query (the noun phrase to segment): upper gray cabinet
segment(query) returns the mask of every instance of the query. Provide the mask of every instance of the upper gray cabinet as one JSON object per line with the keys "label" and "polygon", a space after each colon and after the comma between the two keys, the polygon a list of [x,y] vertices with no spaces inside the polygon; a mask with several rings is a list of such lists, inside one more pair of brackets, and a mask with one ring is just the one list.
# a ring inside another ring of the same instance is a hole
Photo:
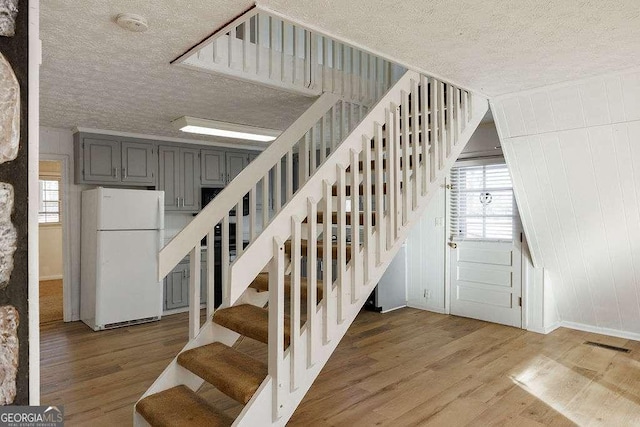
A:
{"label": "upper gray cabinet", "polygon": [[78,184],[113,185],[123,184],[129,186],[154,186],[156,182],[156,152],[155,145],[150,142],[142,142],[113,136],[76,133],[74,137],[75,161],[76,166],[75,181]]}
{"label": "upper gray cabinet", "polygon": [[203,149],[201,152],[201,181],[202,185],[226,185],[226,176],[225,152],[220,150]]}
{"label": "upper gray cabinet", "polygon": [[249,163],[249,155],[246,153],[226,152],[226,161],[227,183],[233,180]]}
{"label": "upper gray cabinet", "polygon": [[102,138],[91,138],[87,137],[82,139],[80,143],[81,150],[81,161],[79,165],[81,168],[81,177],[85,183],[116,183],[121,181],[119,175],[121,162],[120,153],[120,142]]}
{"label": "upper gray cabinet", "polygon": [[121,144],[122,157],[121,155],[122,165],[121,172],[122,182],[135,184],[154,185],[155,181],[156,162],[155,161],[155,148],[152,144],[124,141]]}
{"label": "upper gray cabinet", "polygon": [[165,210],[172,211],[183,211],[194,212],[200,210],[201,197],[200,196],[200,161],[199,150],[195,149],[180,148],[173,146],[159,146],[159,170],[158,189],[165,192]]}

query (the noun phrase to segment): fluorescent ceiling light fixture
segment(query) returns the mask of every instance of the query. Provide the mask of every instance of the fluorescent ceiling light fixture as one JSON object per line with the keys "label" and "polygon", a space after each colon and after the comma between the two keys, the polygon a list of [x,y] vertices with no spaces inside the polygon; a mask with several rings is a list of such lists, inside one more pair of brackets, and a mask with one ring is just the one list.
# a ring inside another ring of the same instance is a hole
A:
{"label": "fluorescent ceiling light fixture", "polygon": [[263,142],[270,142],[274,140],[279,136],[281,132],[276,130],[231,123],[184,116],[173,121],[172,124],[176,129],[185,132],[206,135],[248,140]]}

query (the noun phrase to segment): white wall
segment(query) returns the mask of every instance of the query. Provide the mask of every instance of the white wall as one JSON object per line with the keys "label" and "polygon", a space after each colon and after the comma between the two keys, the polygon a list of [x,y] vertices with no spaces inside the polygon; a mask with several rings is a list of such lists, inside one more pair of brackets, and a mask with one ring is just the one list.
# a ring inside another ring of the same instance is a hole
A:
{"label": "white wall", "polygon": [[[440,188],[431,200],[420,220],[413,228],[407,240],[407,302],[409,306],[444,313],[445,309],[445,250],[446,246],[445,227],[445,188]],[[425,298],[425,292],[429,294]]]}
{"label": "white wall", "polygon": [[495,124],[492,122],[487,123],[481,123],[471,137],[460,156],[462,158],[496,156],[501,156],[502,152]]}
{"label": "white wall", "polygon": [[40,225],[39,230],[39,280],[51,280],[62,279],[63,275],[62,225]]}
{"label": "white wall", "polygon": [[40,155],[57,155],[65,157],[67,166],[66,174],[67,182],[62,182],[63,192],[63,197],[68,199],[68,218],[70,227],[68,231],[70,252],[70,277],[65,278],[65,286],[68,286],[71,299],[71,320],[79,320],[80,296],[80,208],[81,191],[89,187],[73,184],[73,135],[70,130],[40,127]]}
{"label": "white wall", "polygon": [[624,73],[548,87],[498,98],[491,103],[506,159],[513,177],[516,196],[535,265],[546,269],[549,283],[558,305],[559,314],[565,326],[638,339],[640,335],[640,166],[640,70],[631,70]]}

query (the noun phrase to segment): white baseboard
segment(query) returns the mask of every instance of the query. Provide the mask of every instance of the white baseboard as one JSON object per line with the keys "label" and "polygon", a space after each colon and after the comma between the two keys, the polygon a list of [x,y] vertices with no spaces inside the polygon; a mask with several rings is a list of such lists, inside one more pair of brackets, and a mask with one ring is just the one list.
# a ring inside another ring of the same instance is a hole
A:
{"label": "white baseboard", "polygon": [[574,322],[566,321],[562,321],[559,326],[571,329],[587,332],[611,336],[620,338],[633,340],[640,341],[640,334],[632,332],[618,330],[614,329],[598,327]]}
{"label": "white baseboard", "polygon": [[436,307],[425,305],[416,304],[412,303],[407,303],[407,307],[433,312],[440,314],[448,314],[444,308],[440,307]]}
{"label": "white baseboard", "polygon": [[57,280],[61,280],[63,279],[63,275],[61,273],[60,275],[42,276],[39,277],[39,281],[46,281]]}
{"label": "white baseboard", "polygon": [[400,306],[393,308],[381,311],[382,314],[388,313],[402,308],[406,308],[407,306],[408,305],[404,305]]}

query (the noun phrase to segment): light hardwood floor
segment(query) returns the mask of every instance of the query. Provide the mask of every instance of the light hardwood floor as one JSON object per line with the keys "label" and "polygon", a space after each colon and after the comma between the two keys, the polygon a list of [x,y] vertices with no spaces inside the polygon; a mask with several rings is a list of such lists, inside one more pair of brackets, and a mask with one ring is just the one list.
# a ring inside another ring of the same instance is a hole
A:
{"label": "light hardwood floor", "polygon": [[[598,425],[611,426],[640,425],[640,342],[560,329],[546,336],[488,323],[410,309],[402,309],[386,314],[364,312],[360,314],[290,421],[291,426],[317,426],[428,425],[449,426],[516,425],[520,427],[547,425]],[[61,404],[65,406],[67,425],[122,426],[131,424],[133,404],[186,342],[188,321],[186,315],[173,315],[155,323],[96,333],[80,323],[43,325],[42,330],[42,404]],[[208,385],[200,393],[233,416],[239,412],[240,406]],[[265,346],[246,338],[237,347],[257,358],[265,358]],[[585,345],[586,339],[632,349],[628,354]]]}

